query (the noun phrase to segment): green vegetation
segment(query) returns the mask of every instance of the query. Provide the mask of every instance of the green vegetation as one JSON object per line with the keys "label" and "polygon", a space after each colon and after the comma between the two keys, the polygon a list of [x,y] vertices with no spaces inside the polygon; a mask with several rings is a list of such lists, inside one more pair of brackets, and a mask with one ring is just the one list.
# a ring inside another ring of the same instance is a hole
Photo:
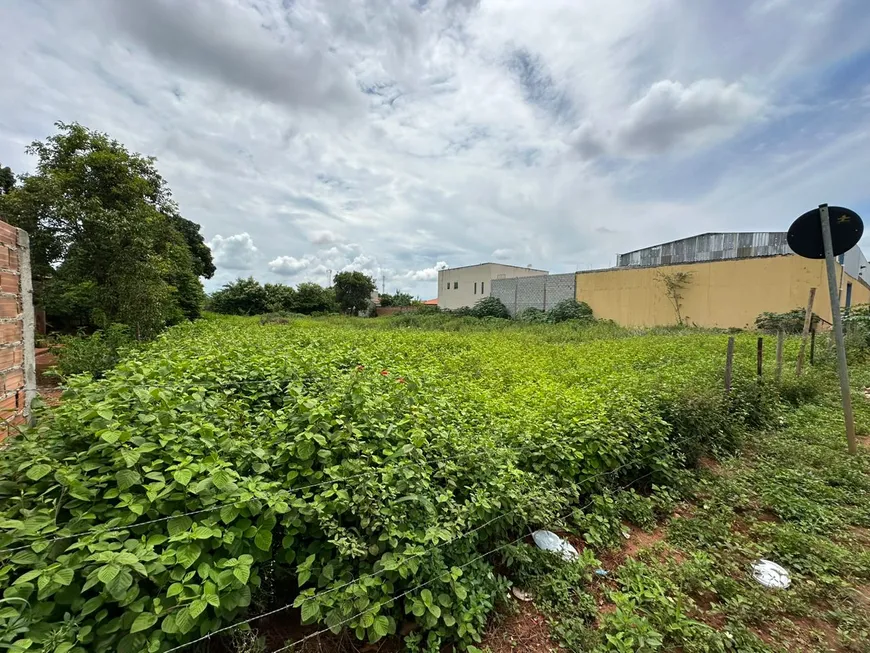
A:
{"label": "green vegetation", "polygon": [[[784,313],[763,312],[755,319],[755,327],[760,331],[768,333],[776,333],[781,331],[787,334],[798,334],[802,333],[805,320],[806,309],[800,308],[796,308],[792,310]],[[816,328],[821,320],[818,315],[813,314],[811,327]]]}
{"label": "green vegetation", "polygon": [[123,354],[136,343],[127,325],[114,324],[103,330],[98,330],[89,335],[83,334],[76,336],[60,336],[54,349],[57,357],[57,372],[63,377],[81,374],[89,374],[94,378],[101,378],[106,371],[112,368],[120,361]]}
{"label": "green vegetation", "polygon": [[0,199],[0,214],[4,220],[26,230],[30,235],[35,302],[45,309],[50,328],[63,332],[107,327],[114,323],[126,324],[137,339],[151,338],[165,326],[198,317],[205,297],[199,277],[211,277],[215,270],[210,253],[199,231],[199,226],[182,217],[166,183],[156,169],[154,159],[130,152],[117,141],[77,124],[57,123],[58,133],[28,146],[27,152],[37,158],[36,173],[19,176],[10,186],[6,170]]}
{"label": "green vegetation", "polygon": [[211,294],[207,302],[207,308],[216,313],[228,315],[260,315],[270,313],[296,313],[306,315],[333,312],[337,311],[335,294],[333,290],[324,288],[314,283],[302,283],[296,288],[281,284],[268,284],[262,285],[252,277],[225,284],[221,289]]}
{"label": "green vegetation", "polygon": [[368,276],[356,271],[339,272],[333,277],[335,297],[340,309],[347,314],[356,315],[371,303],[371,296],[376,288],[374,281]]}
{"label": "green vegetation", "polygon": [[[511,560],[513,578],[534,594],[536,606],[550,617],[553,637],[575,651],[744,651],[762,653],[793,651],[870,651],[870,593],[870,477],[867,472],[870,454],[863,446],[858,456],[847,455],[835,379],[831,369],[819,376],[790,382],[807,386],[802,397],[810,402],[796,408],[779,404],[763,432],[745,441],[739,456],[723,456],[721,466],[708,461],[703,472],[682,489],[686,500],[675,503],[673,493],[659,488],[647,497],[633,497],[631,510],[614,502],[612,509],[598,513],[617,535],[601,541],[585,536],[589,544],[578,561],[569,565],[550,555],[547,565],[531,559],[526,547]],[[765,589],[751,577],[751,564],[760,558],[772,559],[790,570],[792,585],[788,590]],[[870,404],[862,399],[855,402],[860,433],[868,434]],[[619,552],[620,530],[639,541],[627,557]],[[857,385],[870,384],[870,372],[864,367],[855,374]],[[608,567],[606,578],[592,574],[602,563]]]}
{"label": "green vegetation", "polygon": [[[61,405],[42,417],[36,430],[13,441],[0,460],[0,548],[5,642],[18,651],[160,651],[246,617],[293,602],[305,620],[373,641],[396,633],[408,618],[423,627],[406,638],[409,650],[433,652],[448,641],[473,652],[496,605],[506,593],[505,544],[540,526],[575,530],[604,547],[619,537],[619,518],[650,520],[667,510],[687,483],[686,467],[701,454],[734,452],[747,430],[776,423],[776,389],[754,381],[754,338],[738,336],[734,391],[726,397],[720,387],[726,336],[691,333],[599,339],[617,330],[608,324],[525,325],[510,320],[463,318],[481,324],[508,324],[502,334],[395,329],[387,320],[291,320],[289,324],[262,324],[256,319],[223,317],[177,326],[130,354],[99,381],[74,377]],[[287,589],[289,597],[270,592],[276,585]]]}

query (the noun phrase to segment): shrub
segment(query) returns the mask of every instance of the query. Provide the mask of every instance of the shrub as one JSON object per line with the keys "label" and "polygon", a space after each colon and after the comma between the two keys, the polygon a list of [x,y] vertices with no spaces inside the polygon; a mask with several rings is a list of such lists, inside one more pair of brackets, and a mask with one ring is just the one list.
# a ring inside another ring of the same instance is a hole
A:
{"label": "shrub", "polygon": [[89,373],[95,378],[101,378],[105,372],[117,364],[126,350],[136,344],[127,325],[113,324],[104,330],[88,335],[82,333],[76,336],[60,336],[59,341],[60,346],[56,348],[58,372],[65,377],[76,374]]}
{"label": "shrub", "polygon": [[548,312],[547,317],[550,322],[557,323],[569,320],[591,320],[593,317],[593,312],[590,306],[584,302],[579,302],[573,299],[561,301]]}
{"label": "shrub", "polygon": [[525,309],[518,315],[518,319],[523,322],[536,323],[542,323],[547,321],[547,314],[542,310],[535,307],[530,307]]}
{"label": "shrub", "polygon": [[[805,317],[805,309],[797,308],[788,312],[782,313],[763,312],[756,318],[755,323],[756,329],[768,333],[775,333],[782,331],[787,334],[797,334],[802,333]],[[821,319],[814,313],[812,319],[812,327],[816,327]]]}
{"label": "shrub", "polygon": [[507,308],[498,298],[490,296],[482,299],[476,303],[471,312],[471,316],[479,318],[488,317],[510,319],[510,314]]}

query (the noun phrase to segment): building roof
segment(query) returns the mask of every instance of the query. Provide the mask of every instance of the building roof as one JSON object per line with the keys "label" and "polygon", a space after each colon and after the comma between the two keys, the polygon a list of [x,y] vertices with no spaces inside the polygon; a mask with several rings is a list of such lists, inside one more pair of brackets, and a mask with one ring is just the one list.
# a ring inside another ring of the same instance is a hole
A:
{"label": "building roof", "polygon": [[664,242],[620,253],[620,256],[646,250],[665,246],[674,243],[696,239],[711,236],[733,236],[737,237],[742,236],[746,237],[758,234],[775,234],[784,236],[788,233],[784,231],[771,231],[769,232],[706,232]]}
{"label": "building roof", "polygon": [[438,300],[439,299],[435,298],[433,299],[425,300],[421,302],[424,305],[438,305]]}
{"label": "building roof", "polygon": [[548,270],[534,268],[507,264],[503,263],[486,262],[464,266],[451,267],[438,271],[440,272],[463,269],[473,267],[478,267],[488,265],[497,265],[505,267],[548,273]]}

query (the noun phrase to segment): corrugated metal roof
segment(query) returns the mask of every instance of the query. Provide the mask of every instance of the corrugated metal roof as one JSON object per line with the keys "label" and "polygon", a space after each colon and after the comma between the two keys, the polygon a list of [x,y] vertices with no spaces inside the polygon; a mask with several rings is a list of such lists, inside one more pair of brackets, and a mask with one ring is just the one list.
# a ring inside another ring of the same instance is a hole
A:
{"label": "corrugated metal roof", "polygon": [[650,267],[672,264],[791,254],[786,237],[786,232],[735,232],[731,233],[707,233],[621,254],[618,257],[617,267]]}

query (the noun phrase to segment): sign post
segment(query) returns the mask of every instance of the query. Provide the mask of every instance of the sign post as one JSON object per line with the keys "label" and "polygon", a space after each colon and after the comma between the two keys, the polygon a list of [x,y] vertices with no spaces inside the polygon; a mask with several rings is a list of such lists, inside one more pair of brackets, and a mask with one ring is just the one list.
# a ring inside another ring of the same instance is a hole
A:
{"label": "sign post", "polygon": [[828,206],[824,204],[819,207],[821,228],[824,246],[833,325],[838,361],[839,377],[849,454],[857,454],[857,447],[846,356],[844,342],[844,338],[833,250],[832,237]]}
{"label": "sign post", "polygon": [[808,212],[799,217],[791,226],[788,233],[788,244],[795,253],[806,258],[817,259],[825,258],[834,335],[837,353],[839,378],[849,454],[857,454],[857,447],[844,342],[843,328],[836,275],[835,257],[848,251],[857,244],[863,233],[863,222],[855,212],[842,207],[830,207],[823,203],[819,208]]}

